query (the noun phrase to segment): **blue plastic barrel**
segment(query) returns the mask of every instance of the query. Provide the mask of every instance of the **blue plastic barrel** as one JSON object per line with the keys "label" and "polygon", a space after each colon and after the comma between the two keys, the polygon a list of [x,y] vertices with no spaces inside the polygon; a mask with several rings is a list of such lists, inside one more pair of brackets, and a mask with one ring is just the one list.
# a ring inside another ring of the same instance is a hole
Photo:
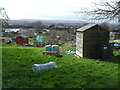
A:
{"label": "blue plastic barrel", "polygon": [[120,44],[114,44],[114,46],[120,46]]}
{"label": "blue plastic barrel", "polygon": [[51,45],[46,45],[45,47],[45,51],[47,51],[51,52]]}
{"label": "blue plastic barrel", "polygon": [[114,50],[116,49],[120,51],[119,47],[120,49],[120,44],[114,44],[115,49]]}

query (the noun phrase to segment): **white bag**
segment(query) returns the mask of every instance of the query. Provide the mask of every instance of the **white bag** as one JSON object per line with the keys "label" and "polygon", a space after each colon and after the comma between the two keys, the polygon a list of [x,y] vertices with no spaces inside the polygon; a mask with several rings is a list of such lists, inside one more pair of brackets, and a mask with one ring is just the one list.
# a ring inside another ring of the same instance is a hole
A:
{"label": "white bag", "polygon": [[35,71],[39,71],[45,69],[53,68],[57,68],[57,66],[55,62],[48,62],[50,63],[40,64],[35,64],[32,66],[32,70]]}

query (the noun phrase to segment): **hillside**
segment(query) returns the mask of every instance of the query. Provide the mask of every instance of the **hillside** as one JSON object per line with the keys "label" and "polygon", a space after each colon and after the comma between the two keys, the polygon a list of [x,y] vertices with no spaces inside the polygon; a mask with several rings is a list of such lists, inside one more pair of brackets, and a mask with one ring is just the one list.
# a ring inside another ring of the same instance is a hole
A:
{"label": "hillside", "polygon": [[[7,46],[9,45],[2,44],[4,45],[0,47],[1,50],[2,48],[2,55],[3,83],[3,88],[84,88],[117,88],[118,86],[118,58],[120,58],[120,52],[114,52],[115,56],[103,61],[99,60],[90,59],[80,58],[75,57],[77,56],[71,55],[63,55],[62,57],[58,57],[47,55],[42,55],[42,51],[45,49],[42,47],[26,47],[11,45]],[[33,72],[31,67],[32,67],[33,64],[41,64],[46,63],[51,61],[56,62],[58,67],[58,68],[49,69],[35,72]],[[62,50],[62,46],[61,48],[61,52],[66,50]]]}
{"label": "hillside", "polygon": [[21,24],[19,25],[23,24],[21,25],[31,23],[38,21],[41,21],[45,24],[56,24],[61,23],[66,24],[70,24],[74,25],[79,24],[84,24],[85,22],[77,20],[46,20],[32,19],[21,19],[17,20],[11,20],[10,19],[9,24]]}

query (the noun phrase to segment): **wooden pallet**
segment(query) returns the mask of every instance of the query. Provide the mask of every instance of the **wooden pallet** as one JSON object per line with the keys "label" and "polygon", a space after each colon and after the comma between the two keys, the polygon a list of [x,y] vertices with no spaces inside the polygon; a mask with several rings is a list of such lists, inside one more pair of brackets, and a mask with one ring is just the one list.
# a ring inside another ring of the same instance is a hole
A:
{"label": "wooden pallet", "polygon": [[58,53],[57,52],[53,52],[43,51],[42,54],[53,55],[58,56]]}

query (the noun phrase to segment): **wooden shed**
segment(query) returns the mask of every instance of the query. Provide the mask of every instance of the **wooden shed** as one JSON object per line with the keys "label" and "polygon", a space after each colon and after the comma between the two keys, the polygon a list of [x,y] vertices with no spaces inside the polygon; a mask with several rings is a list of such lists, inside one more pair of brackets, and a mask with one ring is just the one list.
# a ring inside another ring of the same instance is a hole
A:
{"label": "wooden shed", "polygon": [[22,44],[20,45],[28,44],[28,39],[29,37],[25,35],[21,35],[15,38],[17,39],[15,40],[17,44]]}
{"label": "wooden shed", "polygon": [[76,39],[76,54],[81,57],[88,58],[93,58],[97,59],[95,58],[100,58],[101,56],[100,48],[98,47],[102,44],[108,44],[109,42],[109,32],[110,31],[106,30],[99,25],[95,24],[89,24],[87,25],[86,25],[78,29],[77,28]]}

